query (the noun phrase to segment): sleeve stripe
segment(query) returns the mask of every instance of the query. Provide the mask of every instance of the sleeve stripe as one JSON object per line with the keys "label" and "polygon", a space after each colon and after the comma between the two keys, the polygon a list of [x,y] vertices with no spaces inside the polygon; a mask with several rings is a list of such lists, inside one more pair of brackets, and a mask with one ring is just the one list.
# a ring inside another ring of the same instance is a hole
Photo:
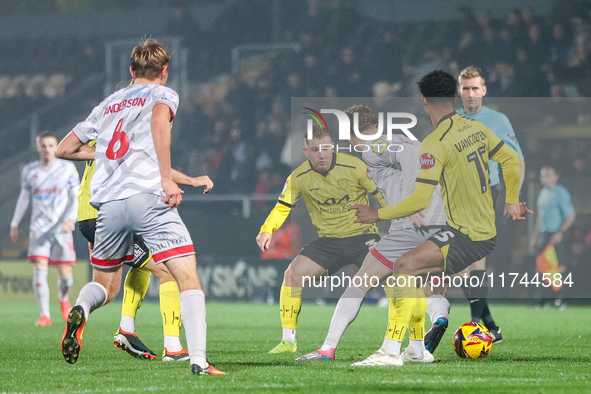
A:
{"label": "sleeve stripe", "polygon": [[292,208],[294,207],[290,204],[281,200],[278,200],[278,204],[279,203],[290,208]]}
{"label": "sleeve stripe", "polygon": [[502,140],[494,149],[489,152],[489,159],[497,153],[504,144],[504,143]]}
{"label": "sleeve stripe", "polygon": [[375,196],[379,192],[377,188],[375,191],[370,193],[371,195]]}
{"label": "sleeve stripe", "polygon": [[425,179],[423,178],[416,178],[416,182],[420,182],[433,185],[437,185],[438,183],[438,181]]}

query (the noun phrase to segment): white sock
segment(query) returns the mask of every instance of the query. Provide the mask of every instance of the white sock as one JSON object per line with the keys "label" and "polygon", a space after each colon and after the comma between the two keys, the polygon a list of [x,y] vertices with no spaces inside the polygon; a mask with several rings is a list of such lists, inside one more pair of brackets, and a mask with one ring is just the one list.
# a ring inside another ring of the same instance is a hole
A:
{"label": "white sock", "polygon": [[202,290],[187,290],[180,293],[181,307],[181,317],[185,330],[187,345],[187,349],[191,358],[191,364],[198,364],[201,368],[206,368],[207,364],[205,360],[206,354],[206,344],[207,330],[206,317],[205,296]]}
{"label": "white sock", "polygon": [[170,352],[177,352],[182,350],[183,348],[179,337],[175,336],[164,336],[164,347]]}
{"label": "white sock", "polygon": [[401,342],[384,338],[384,341],[381,347],[381,348],[386,354],[400,355],[401,349]]}
{"label": "white sock", "polygon": [[97,282],[89,282],[82,288],[76,301],[76,305],[80,305],[84,309],[85,319],[88,320],[89,316],[94,310],[104,306],[108,298],[108,293],[105,287],[101,284]]}
{"label": "white sock", "polygon": [[282,340],[290,341],[290,342],[295,344],[296,342],[296,330],[289,329],[283,328],[282,331]]}
{"label": "white sock", "polygon": [[361,307],[363,301],[367,293],[363,288],[352,286],[347,288],[339,300],[333,314],[327,335],[321,350],[328,350],[332,348],[336,348],[341,338],[348,326],[356,317]]}
{"label": "white sock", "polygon": [[443,317],[448,318],[450,310],[450,304],[448,300],[442,295],[433,295],[426,298],[427,302],[427,314],[429,315],[432,325],[436,322],[438,318]]}
{"label": "white sock", "polygon": [[409,340],[409,344],[408,348],[413,350],[411,351],[413,352],[409,352],[412,357],[417,357],[421,356],[422,352],[425,347],[424,346],[424,341],[422,340],[411,340],[413,339]]}
{"label": "white sock", "polygon": [[74,282],[73,275],[70,275],[72,276],[66,278],[60,277],[58,277],[58,297],[60,301],[66,301],[68,300],[70,291]]}
{"label": "white sock", "polygon": [[50,294],[47,279],[48,272],[46,268],[42,267],[35,267],[34,270],[33,280],[32,284],[38,307],[41,316],[45,316],[50,317],[49,302]]}
{"label": "white sock", "polygon": [[135,332],[135,318],[128,316],[123,316],[122,314],[120,323],[120,327],[123,331],[134,334]]}

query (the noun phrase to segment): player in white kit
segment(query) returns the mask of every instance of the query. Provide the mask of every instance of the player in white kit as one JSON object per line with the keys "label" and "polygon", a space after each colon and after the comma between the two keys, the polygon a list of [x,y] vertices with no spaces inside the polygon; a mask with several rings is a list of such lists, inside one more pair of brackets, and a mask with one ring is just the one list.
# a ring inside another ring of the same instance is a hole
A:
{"label": "player in white kit", "polygon": [[[321,348],[297,359],[302,360],[333,360],[338,343],[348,326],[355,318],[368,291],[392,274],[394,265],[399,257],[418,246],[445,226],[446,218],[438,188],[433,194],[430,206],[419,215],[393,220],[388,232],[368,254],[361,268],[352,280],[353,284],[343,293],[335,309],[325,341]],[[416,178],[421,165],[419,160],[420,142],[411,140],[403,135],[393,135],[389,141],[385,136],[377,136],[371,140],[361,140],[352,129],[350,141],[368,167],[369,174],[376,184],[380,193],[390,205],[400,202],[414,191]],[[409,330],[410,344],[402,356],[400,346],[405,334],[407,324],[401,324],[392,318],[397,314],[395,301],[390,303],[390,321],[385,339],[381,348],[366,360],[352,365],[402,365],[404,361],[433,362],[433,357],[423,346],[426,300],[417,297],[417,306],[410,320]],[[345,111],[353,126],[355,113],[358,118],[358,128],[362,134],[376,134],[378,123],[377,115],[368,107],[361,105],[354,105]]]}
{"label": "player in white kit", "polygon": [[170,58],[164,47],[151,38],[132,50],[130,72],[136,84],[115,92],[98,105],[84,122],[79,123],[62,141],[58,149],[58,156],[74,160],[91,160],[93,148],[83,144],[96,138],[95,170],[91,183],[91,204],[99,210],[96,225],[95,242],[91,260],[94,270],[94,281],[85,285],[69,315],[62,342],[62,352],[66,362],[75,363],[79,356],[84,329],[90,312],[109,302],[119,293],[123,263],[133,259],[133,234],[137,234],[144,240],[156,263],[165,263],[177,282],[180,290],[181,318],[184,323],[192,374],[224,375],[206,360],[206,332],[205,299],[196,270],[196,262],[192,240],[176,209],[182,200],[182,191],[172,179],[170,161],[171,123],[178,109],[179,97],[175,91],[166,87]]}
{"label": "player in white kit", "polygon": [[73,283],[72,267],[75,263],[76,258],[74,249],[72,232],[76,221],[77,211],[77,195],[80,183],[77,170],[73,163],[57,159],[56,154],[58,141],[56,136],[45,132],[37,137],[37,149],[40,159],[26,165],[22,170],[21,183],[21,190],[11,224],[10,235],[12,242],[17,244],[19,240],[18,227],[31,201],[32,207],[29,236],[28,259],[34,264],[33,287],[41,318],[35,324],[41,326],[48,326],[52,325],[49,307],[50,294],[47,279],[49,265],[55,266],[58,274],[59,297],[62,316],[66,321],[70,308],[69,293]]}

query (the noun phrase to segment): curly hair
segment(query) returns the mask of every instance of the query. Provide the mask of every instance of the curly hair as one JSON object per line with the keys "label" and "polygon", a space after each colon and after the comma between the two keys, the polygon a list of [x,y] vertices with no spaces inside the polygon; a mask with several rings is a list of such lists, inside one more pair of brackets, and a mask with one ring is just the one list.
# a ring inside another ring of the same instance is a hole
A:
{"label": "curly hair", "polygon": [[453,103],[457,90],[457,81],[452,75],[442,70],[434,70],[422,77],[420,81],[417,83],[422,96],[431,104],[440,104],[445,102],[449,102]]}
{"label": "curly hair", "polygon": [[358,127],[359,131],[363,133],[365,131],[378,125],[378,119],[376,115],[369,107],[360,104],[356,104],[346,109],[345,113],[348,117],[350,121],[351,129],[351,133],[353,133],[353,126],[354,114],[358,112]]}

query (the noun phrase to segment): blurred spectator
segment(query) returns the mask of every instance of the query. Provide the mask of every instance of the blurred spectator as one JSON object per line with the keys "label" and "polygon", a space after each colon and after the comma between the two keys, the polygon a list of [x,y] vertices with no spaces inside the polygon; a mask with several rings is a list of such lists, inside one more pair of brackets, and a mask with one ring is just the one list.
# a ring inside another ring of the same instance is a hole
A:
{"label": "blurred spectator", "polygon": [[329,42],[338,47],[347,44],[356,31],[355,27],[359,24],[360,17],[356,10],[343,6],[341,0],[329,0],[329,9],[322,14],[321,17],[322,30],[327,42]]}
{"label": "blurred spectator", "polygon": [[516,80],[520,81],[523,85],[523,97],[543,97],[548,95],[549,89],[549,84],[546,75],[542,73],[538,65],[529,58],[529,54],[525,49],[519,48],[516,53],[517,64],[516,65]]}
{"label": "blurred spectator", "polygon": [[494,71],[490,75],[489,94],[494,97],[522,97],[524,94],[524,90],[523,81],[517,79],[515,73],[515,69],[513,65],[505,62],[497,62],[494,67]]}
{"label": "blurred spectator", "polygon": [[518,46],[522,46],[525,41],[526,37],[527,27],[523,19],[521,12],[518,8],[513,8],[509,13],[507,19],[506,24],[510,32],[512,41]]}
{"label": "blurred spectator", "polygon": [[551,68],[551,69],[557,80],[564,81],[567,61],[569,52],[571,48],[571,43],[566,34],[564,25],[560,23],[555,23],[552,27],[552,37],[549,45],[548,54],[548,62]]}
{"label": "blurred spectator", "polygon": [[301,247],[302,238],[301,231],[296,222],[288,218],[284,224],[279,229],[274,232],[269,249],[261,253],[261,259],[265,260],[266,259],[290,260],[296,256]]}
{"label": "blurred spectator", "polygon": [[167,31],[170,35],[183,37],[185,44],[194,49],[200,30],[198,26],[191,16],[189,10],[185,7],[177,6],[173,8],[172,13],[167,23]]}
{"label": "blurred spectator", "polygon": [[527,34],[528,40],[525,41],[525,47],[529,54],[529,56],[536,65],[541,66],[547,61],[547,42],[543,36],[542,27],[538,23],[534,23],[529,25]]}
{"label": "blurred spectator", "polygon": [[472,64],[482,64],[483,62],[482,44],[478,41],[474,32],[466,29],[462,34],[455,53],[455,58],[459,65],[462,69]]}

